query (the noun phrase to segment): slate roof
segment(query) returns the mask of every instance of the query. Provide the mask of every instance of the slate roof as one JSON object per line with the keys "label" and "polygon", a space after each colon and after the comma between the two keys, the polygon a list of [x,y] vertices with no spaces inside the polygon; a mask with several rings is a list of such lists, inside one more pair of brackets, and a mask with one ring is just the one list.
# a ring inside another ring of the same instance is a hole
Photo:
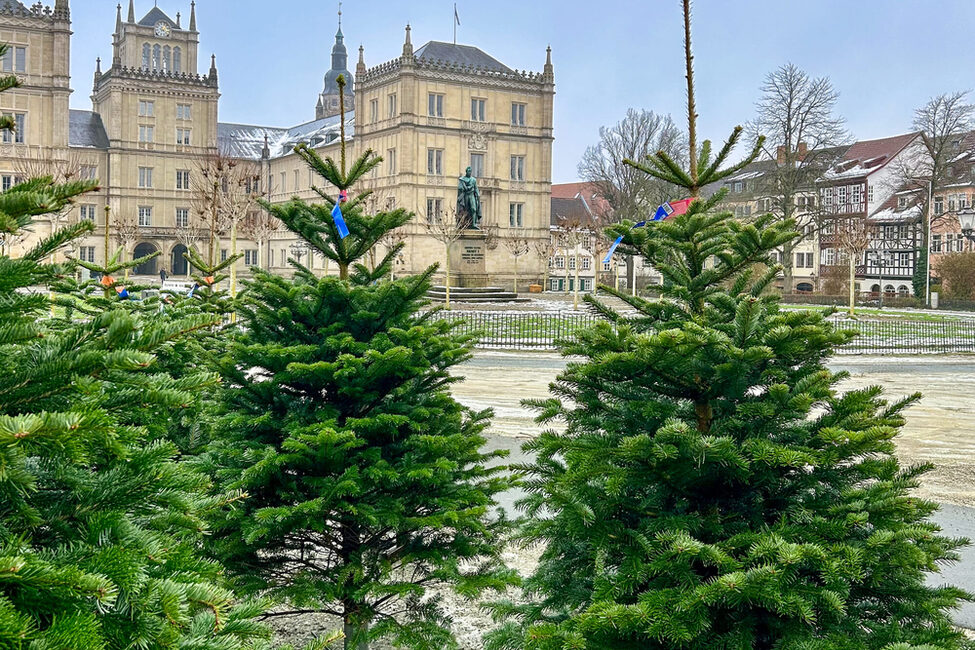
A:
{"label": "slate roof", "polygon": [[19,10],[23,11],[27,11],[26,7],[23,3],[16,0],[0,0],[0,10],[16,11]]}
{"label": "slate roof", "polygon": [[882,139],[858,141],[851,146],[843,156],[841,161],[837,164],[824,175],[824,180],[833,180],[864,177],[883,167],[914,141],[920,137],[920,131]]}
{"label": "slate roof", "polygon": [[470,66],[496,72],[514,73],[514,71],[476,47],[436,41],[430,41],[415,51],[415,58],[420,61],[439,61],[462,66]]}
{"label": "slate roof", "polygon": [[176,25],[175,21],[170,18],[161,10],[157,7],[153,8],[137,23],[142,26],[153,26],[160,21],[167,21],[174,29]]}
{"label": "slate roof", "polygon": [[602,215],[608,215],[612,212],[612,208],[606,199],[598,194],[598,190],[593,184],[585,182],[576,182],[572,183],[553,184],[551,187],[551,196],[555,198],[572,199],[580,196],[586,203],[591,211],[595,212]]}
{"label": "slate roof", "polygon": [[[271,158],[279,157],[290,153],[295,145],[304,142],[313,147],[329,143],[337,139],[340,133],[340,121],[337,115],[288,128],[222,123],[218,123],[218,145],[221,155],[258,161],[261,157],[266,134]],[[354,134],[354,117],[346,116],[346,139],[351,139]]]}
{"label": "slate roof", "polygon": [[101,118],[99,114],[89,111],[70,109],[69,114],[69,146],[89,148],[108,149],[109,145],[109,139]]}

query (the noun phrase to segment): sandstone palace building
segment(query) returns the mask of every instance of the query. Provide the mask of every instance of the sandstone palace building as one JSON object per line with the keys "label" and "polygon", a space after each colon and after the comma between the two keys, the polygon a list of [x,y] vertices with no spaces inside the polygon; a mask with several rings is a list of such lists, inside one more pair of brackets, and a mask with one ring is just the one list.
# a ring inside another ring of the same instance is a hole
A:
{"label": "sandstone palace building", "polygon": [[[219,122],[220,92],[216,56],[201,55],[195,3],[174,18],[155,5],[138,19],[134,0],[117,8],[109,53],[95,62],[90,110],[70,110],[71,17],[68,0],[57,0],[53,7],[0,0],[0,40],[11,47],[0,68],[21,78],[22,87],[0,94],[0,112],[14,116],[19,130],[3,133],[0,149],[0,179],[5,190],[22,177],[44,174],[97,178],[101,188],[71,210],[7,246],[14,255],[54,227],[80,219],[94,220],[98,231],[70,252],[85,259],[100,260],[106,255],[102,235],[107,214],[112,251],[122,245],[127,256],[139,257],[158,250],[161,255],[137,271],[148,275],[164,268],[174,275],[186,274],[184,250],[207,246],[201,231],[209,204],[203,180],[216,159],[248,171],[247,192],[275,203],[298,197],[315,200],[312,184],[322,183],[293,152],[294,145],[305,142],[324,156],[338,157],[340,122],[338,76],[345,76],[346,131],[350,158],[369,148],[385,158],[364,184],[374,192],[370,208],[403,207],[416,215],[395,237],[406,244],[396,272],[415,272],[444,259],[444,233],[436,225],[452,218],[458,179],[470,165],[482,194],[485,229],[463,232],[452,245],[452,273],[459,283],[473,285],[511,283],[516,256],[523,285],[542,277],[549,255],[554,75],[549,51],[542,72],[515,71],[476,47],[433,41],[414,49],[410,27],[406,27],[401,57],[369,67],[362,46],[352,72],[340,20],[323,89],[309,105],[309,122],[289,128]],[[289,274],[289,257],[324,273],[331,271],[288,232],[269,223],[267,229],[243,227],[263,211],[252,201],[236,235],[240,272],[253,265]],[[220,255],[227,255],[231,235],[224,227],[220,232]],[[274,123],[274,115],[256,121]]]}

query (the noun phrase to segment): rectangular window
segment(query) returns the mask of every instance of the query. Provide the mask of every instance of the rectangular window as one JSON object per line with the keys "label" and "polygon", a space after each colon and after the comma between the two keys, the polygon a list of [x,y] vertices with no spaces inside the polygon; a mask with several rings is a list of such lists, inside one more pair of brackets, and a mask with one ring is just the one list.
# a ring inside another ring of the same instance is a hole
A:
{"label": "rectangular window", "polygon": [[248,249],[244,251],[244,262],[246,266],[255,266],[258,264],[257,257],[257,249]]}
{"label": "rectangular window", "polygon": [[138,225],[141,227],[147,227],[152,225],[152,208],[148,206],[138,206]]}
{"label": "rectangular window", "polygon": [[565,269],[565,257],[561,256],[555,256],[555,269]]}
{"label": "rectangular window", "polygon": [[576,261],[575,257],[569,257],[568,262],[568,266],[569,270],[575,270],[576,268]]}
{"label": "rectangular window", "polygon": [[470,159],[470,165],[472,169],[472,176],[476,178],[481,178],[484,173],[484,154],[476,153],[472,153]]}
{"label": "rectangular window", "polygon": [[82,179],[87,180],[95,180],[97,177],[97,166],[93,165],[82,165],[80,171],[80,175]]}
{"label": "rectangular window", "polygon": [[602,270],[607,272],[612,270],[612,262],[604,262],[602,265]]}
{"label": "rectangular window", "polygon": [[847,186],[838,186],[837,189],[837,205],[843,207],[847,202]]}
{"label": "rectangular window", "polygon": [[387,100],[387,118],[391,119],[397,116],[397,97],[395,93],[393,93],[388,95]]}
{"label": "rectangular window", "polygon": [[836,261],[836,250],[832,248],[826,248],[821,251],[821,265],[827,266],[831,266],[835,265]]}
{"label": "rectangular window", "polygon": [[852,187],[852,203],[859,206],[863,201],[863,186],[858,184],[853,186]]}
{"label": "rectangular window", "polygon": [[80,260],[92,263],[96,262],[95,261],[95,246],[80,246]]}
{"label": "rectangular window", "polygon": [[526,105],[522,103],[511,103],[511,124],[517,126],[525,126],[525,115]]}
{"label": "rectangular window", "polygon": [[177,128],[176,131],[176,144],[181,145],[187,146],[191,144],[191,129]]}
{"label": "rectangular window", "polygon": [[942,235],[938,234],[933,234],[932,239],[931,252],[938,253],[942,253]]}
{"label": "rectangular window", "polygon": [[428,223],[440,223],[442,215],[443,203],[442,198],[427,198],[427,208],[426,217]]}
{"label": "rectangular window", "polygon": [[177,120],[191,120],[191,104],[177,104]]}
{"label": "rectangular window", "polygon": [[95,205],[91,204],[82,204],[80,207],[80,216],[81,220],[95,221]]}
{"label": "rectangular window", "polygon": [[582,257],[581,260],[581,270],[586,271],[590,270],[592,265],[592,259],[588,257]]}
{"label": "rectangular window", "polygon": [[524,176],[525,156],[511,156],[510,161],[510,180],[523,181],[525,177]]}
{"label": "rectangular window", "polygon": [[4,130],[2,139],[4,143],[25,143],[25,114],[21,113],[13,114],[8,113],[4,116],[13,118],[15,125],[15,129],[12,133],[10,130]]}
{"label": "rectangular window", "polygon": [[872,203],[874,200],[874,186],[870,185],[868,185],[867,190],[867,201]]}
{"label": "rectangular window", "polygon": [[190,170],[176,170],[176,189],[185,190],[190,190]]}
{"label": "rectangular window", "polygon": [[149,167],[139,167],[139,188],[149,188],[153,187],[152,178],[152,174],[153,168]]}
{"label": "rectangular window", "polygon": [[11,46],[1,59],[3,72],[13,72],[26,73],[26,47],[22,46]]}
{"label": "rectangular window", "polygon": [[154,102],[145,100],[139,100],[138,105],[138,115],[141,117],[154,117]]}
{"label": "rectangular window", "polygon": [[180,228],[184,228],[188,227],[189,217],[189,208],[176,208],[175,215],[175,223],[176,227]]}
{"label": "rectangular window", "polygon": [[471,99],[471,121],[483,122],[486,121],[486,99]]}
{"label": "rectangular window", "polygon": [[741,193],[743,190],[743,182],[741,181],[735,181],[733,184],[733,192],[737,193]]}
{"label": "rectangular window", "polygon": [[957,208],[957,204],[956,195],[948,195],[948,212],[954,212]]}
{"label": "rectangular window", "polygon": [[149,143],[154,142],[154,127],[150,125],[139,125],[139,142],[145,143]]}
{"label": "rectangular window", "polygon": [[934,214],[939,215],[944,213],[944,197],[935,197],[934,202]]}
{"label": "rectangular window", "polygon": [[823,189],[823,206],[833,206],[833,187],[828,187]]}
{"label": "rectangular window", "polygon": [[228,253],[227,249],[221,249],[220,254],[220,260],[221,262],[226,261],[227,257],[228,257]]}
{"label": "rectangular window", "polygon": [[397,169],[396,151],[395,147],[387,150],[387,158],[386,158],[388,174],[393,175],[397,174],[396,167]]}
{"label": "rectangular window", "polygon": [[280,174],[280,190],[282,193],[287,192],[287,179],[286,172],[282,171]]}
{"label": "rectangular window", "polygon": [[524,208],[524,203],[509,203],[509,227],[517,227],[519,228],[524,226],[523,218]]}
{"label": "rectangular window", "polygon": [[296,192],[299,189],[300,185],[300,170],[295,169],[297,170],[294,170],[294,188]]}
{"label": "rectangular window", "polygon": [[427,173],[430,175],[434,175],[438,176],[443,175],[443,149],[428,149],[428,158]]}
{"label": "rectangular window", "polygon": [[378,104],[378,99],[372,99],[370,102],[370,107],[371,121],[376,123],[379,119]]}
{"label": "rectangular window", "polygon": [[0,184],[0,188],[2,188],[2,191],[6,191],[10,189],[13,185],[13,175],[3,175],[0,177],[0,181],[2,181],[2,184]]}
{"label": "rectangular window", "polygon": [[435,117],[443,117],[443,107],[444,95],[440,94],[430,93],[428,96],[428,116]]}
{"label": "rectangular window", "polygon": [[275,261],[274,250],[269,248],[268,251],[268,263],[269,267],[271,267],[275,266]]}

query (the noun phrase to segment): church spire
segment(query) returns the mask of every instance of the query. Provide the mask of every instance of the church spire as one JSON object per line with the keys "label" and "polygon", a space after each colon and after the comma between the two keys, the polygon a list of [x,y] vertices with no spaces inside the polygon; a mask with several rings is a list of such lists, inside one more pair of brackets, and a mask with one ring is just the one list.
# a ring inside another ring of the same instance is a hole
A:
{"label": "church spire", "polygon": [[344,38],[342,31],[342,11],[341,7],[343,2],[338,2],[338,30],[336,36],[337,40]]}
{"label": "church spire", "polygon": [[189,31],[193,32],[197,31],[197,26],[195,8],[195,0],[191,2],[191,11],[189,27]]}
{"label": "church spire", "polygon": [[118,36],[122,33],[122,25],[121,6],[120,2],[117,6],[117,15],[115,31],[115,35]]}
{"label": "church spire", "polygon": [[129,0],[129,4],[127,22],[130,23],[135,23],[135,15],[134,0]]}

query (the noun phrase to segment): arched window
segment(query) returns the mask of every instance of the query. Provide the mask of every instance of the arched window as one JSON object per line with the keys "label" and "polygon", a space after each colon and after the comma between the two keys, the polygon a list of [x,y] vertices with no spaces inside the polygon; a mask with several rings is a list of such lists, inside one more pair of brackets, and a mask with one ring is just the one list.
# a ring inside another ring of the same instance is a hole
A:
{"label": "arched window", "polygon": [[898,287],[898,296],[901,297],[908,297],[909,293],[909,290],[907,286],[903,285],[902,285]]}
{"label": "arched window", "polygon": [[162,68],[163,72],[170,72],[171,68],[171,49],[168,45],[163,48]]}
{"label": "arched window", "polygon": [[158,71],[160,67],[161,49],[158,44],[153,46],[152,55],[152,70]]}
{"label": "arched window", "polygon": [[894,296],[895,294],[895,289],[893,285],[887,284],[884,288],[884,292],[885,296]]}
{"label": "arched window", "polygon": [[801,282],[796,285],[796,291],[803,293],[811,293],[813,290],[813,284],[805,282]]}
{"label": "arched window", "polygon": [[144,70],[148,70],[150,65],[150,45],[147,43],[143,45],[142,58],[142,67]]}
{"label": "arched window", "polygon": [[173,50],[173,72],[177,73],[181,73],[181,48],[177,46]]}

